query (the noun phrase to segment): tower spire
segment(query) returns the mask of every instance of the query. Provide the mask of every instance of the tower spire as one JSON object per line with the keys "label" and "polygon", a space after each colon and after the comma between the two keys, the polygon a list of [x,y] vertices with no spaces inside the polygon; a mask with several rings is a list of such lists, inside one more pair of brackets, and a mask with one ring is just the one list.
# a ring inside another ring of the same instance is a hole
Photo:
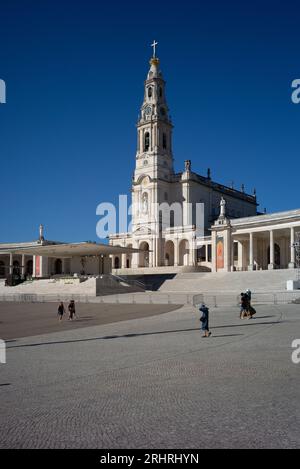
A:
{"label": "tower spire", "polygon": [[158,178],[168,180],[173,174],[172,137],[172,132],[173,126],[169,114],[165,90],[165,83],[159,65],[159,60],[156,54],[156,47],[158,43],[155,39],[151,45],[153,48],[153,55],[150,60],[150,68],[144,83],[144,97],[139,118],[137,125],[138,138],[137,139],[137,152],[136,156],[137,160],[135,175],[135,180],[142,175],[148,174],[154,179]]}

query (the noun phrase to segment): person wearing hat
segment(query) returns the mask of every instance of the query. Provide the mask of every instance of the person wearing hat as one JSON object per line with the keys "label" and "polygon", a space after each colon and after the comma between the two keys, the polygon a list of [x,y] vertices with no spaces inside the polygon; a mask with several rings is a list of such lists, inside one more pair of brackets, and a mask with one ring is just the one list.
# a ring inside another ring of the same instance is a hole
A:
{"label": "person wearing hat", "polygon": [[209,330],[209,309],[205,304],[201,304],[200,308],[199,309],[202,313],[200,320],[202,324],[202,327],[201,327],[204,332],[204,335],[201,337],[208,337],[212,334],[211,333]]}

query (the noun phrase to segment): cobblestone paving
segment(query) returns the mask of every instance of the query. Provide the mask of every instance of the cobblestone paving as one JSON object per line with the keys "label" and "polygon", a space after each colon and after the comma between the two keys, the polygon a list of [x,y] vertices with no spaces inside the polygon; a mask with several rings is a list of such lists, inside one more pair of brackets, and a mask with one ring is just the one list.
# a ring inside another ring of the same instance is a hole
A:
{"label": "cobblestone paving", "polygon": [[63,320],[59,323],[57,316],[57,311],[58,303],[26,303],[0,302],[0,337],[4,340],[43,334],[80,328],[102,324],[107,324],[130,319],[135,319],[164,313],[176,309],[178,309],[179,305],[161,304],[156,305],[122,304],[105,304],[83,303],[76,303],[76,312],[77,320],[72,322],[68,321],[68,313],[67,308],[68,302],[64,303],[66,312],[63,316]]}
{"label": "cobblestone paving", "polygon": [[203,339],[200,329],[199,314],[195,309],[186,306],[178,310],[155,316],[19,339],[8,342],[7,365],[0,365],[0,448],[161,448],[260,447],[283,448],[300,446],[300,365],[291,363],[292,340],[300,337],[300,305],[257,306],[257,319],[239,321],[237,308],[211,309],[211,338]]}

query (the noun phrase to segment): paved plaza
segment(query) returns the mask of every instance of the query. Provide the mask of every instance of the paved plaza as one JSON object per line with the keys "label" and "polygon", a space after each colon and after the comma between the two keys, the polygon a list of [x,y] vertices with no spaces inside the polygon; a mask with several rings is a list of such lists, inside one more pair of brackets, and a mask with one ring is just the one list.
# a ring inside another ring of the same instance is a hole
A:
{"label": "paved plaza", "polygon": [[[67,323],[59,329],[52,305],[27,305],[1,303],[0,308],[0,327],[7,340],[7,364],[0,366],[0,448],[267,448],[295,448],[300,446],[300,365],[291,363],[292,341],[300,336],[300,306],[296,305],[257,306],[257,317],[252,320],[239,320],[237,307],[210,308],[212,337],[203,340],[200,329],[199,312],[191,306],[182,307],[150,305],[109,305],[109,311],[106,305],[86,305],[80,313],[81,322]],[[93,316],[91,321],[84,321],[84,316]]]}

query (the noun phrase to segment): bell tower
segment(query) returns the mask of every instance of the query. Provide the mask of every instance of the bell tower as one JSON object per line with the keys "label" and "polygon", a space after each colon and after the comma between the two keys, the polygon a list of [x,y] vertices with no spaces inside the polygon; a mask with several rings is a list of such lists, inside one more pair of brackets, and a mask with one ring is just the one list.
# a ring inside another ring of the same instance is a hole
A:
{"label": "bell tower", "polygon": [[173,128],[166,99],[165,86],[166,84],[160,70],[160,62],[156,55],[156,42],[152,44],[153,54],[150,60],[150,67],[144,85],[144,97],[137,125],[137,143],[136,162],[132,185],[132,225],[133,243],[136,247],[145,245],[149,252],[147,263],[151,266],[159,266],[163,261],[162,219],[159,207],[164,202],[169,201],[171,196],[171,188],[174,176],[172,146],[172,132]]}
{"label": "bell tower", "polygon": [[157,41],[152,44],[153,50],[153,55],[150,61],[150,67],[144,87],[144,99],[141,108],[139,118],[137,125],[137,142],[136,165],[134,177],[135,183],[143,175],[148,175],[151,179],[169,181],[174,172],[173,167],[172,144],[172,132],[173,126],[169,115],[169,111],[166,99],[165,88],[166,84],[160,70],[160,62],[156,55],[156,49]]}

